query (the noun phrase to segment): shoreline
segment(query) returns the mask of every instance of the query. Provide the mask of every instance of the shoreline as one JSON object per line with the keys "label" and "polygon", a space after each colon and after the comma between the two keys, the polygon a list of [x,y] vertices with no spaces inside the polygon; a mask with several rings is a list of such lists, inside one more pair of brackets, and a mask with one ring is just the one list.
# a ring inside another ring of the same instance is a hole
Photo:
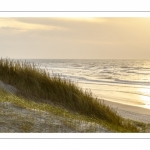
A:
{"label": "shoreline", "polygon": [[144,108],[141,107],[128,105],[119,103],[113,102],[107,100],[103,100],[104,103],[117,111],[118,114],[124,118],[129,119],[136,121],[142,122],[145,123],[150,123],[150,109]]}

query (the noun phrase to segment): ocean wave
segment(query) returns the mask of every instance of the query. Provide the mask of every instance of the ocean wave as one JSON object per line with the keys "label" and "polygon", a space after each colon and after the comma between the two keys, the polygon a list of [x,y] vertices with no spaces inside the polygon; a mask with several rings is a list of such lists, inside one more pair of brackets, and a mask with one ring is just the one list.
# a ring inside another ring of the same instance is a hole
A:
{"label": "ocean wave", "polygon": [[113,77],[109,76],[107,77],[102,78],[104,79],[113,79]]}
{"label": "ocean wave", "polygon": [[[123,61],[119,60],[119,61],[116,60],[115,62],[110,60],[96,60],[98,61],[92,60],[45,60],[43,64],[43,60],[39,60],[35,62],[39,64],[40,64],[42,69],[47,68],[48,72],[52,72],[54,73],[63,75],[63,77],[68,78],[75,80],[96,84],[103,84],[101,83],[108,84],[112,84],[133,85],[139,86],[141,85],[144,86],[144,85],[149,86],[150,84],[147,80],[143,81],[140,81],[140,79],[146,79],[147,76],[150,72],[150,68],[148,65],[150,62],[146,65],[143,65],[145,61],[139,61],[141,62],[135,61]],[[139,79],[139,81],[135,81],[134,79]],[[123,79],[125,78],[126,80]]]}
{"label": "ocean wave", "polygon": [[133,86],[133,85],[140,86],[149,86],[150,84],[150,82],[140,81],[125,80],[121,79],[115,78],[111,76],[102,77],[101,79],[94,78],[90,78],[88,75],[88,77],[84,76],[83,78],[83,76],[79,76],[73,75],[74,76],[70,75],[65,75],[67,76],[63,76],[63,77],[76,81],[85,83],[94,84],[101,84],[105,83],[103,84],[113,85],[111,84],[120,85],[118,84]]}
{"label": "ocean wave", "polygon": [[113,73],[113,71],[105,70],[104,70],[99,73]]}
{"label": "ocean wave", "polygon": [[119,68],[131,68],[128,66],[122,66]]}
{"label": "ocean wave", "polygon": [[128,71],[125,73],[136,73],[138,72],[132,71]]}
{"label": "ocean wave", "polygon": [[132,81],[119,79],[115,79],[115,81],[120,83],[127,84],[141,85],[150,85],[150,82],[136,81]]}
{"label": "ocean wave", "polygon": [[81,77],[80,75],[80,77],[76,76],[69,76],[69,78],[73,78],[79,81],[83,80],[81,81],[88,83],[86,82],[96,84],[96,83],[98,84],[102,83],[111,84],[122,84],[129,85],[144,86],[150,86],[150,82],[144,81],[138,81],[130,80],[126,80],[115,78],[111,76],[102,77],[101,79],[96,79],[96,78],[94,79],[85,77]]}

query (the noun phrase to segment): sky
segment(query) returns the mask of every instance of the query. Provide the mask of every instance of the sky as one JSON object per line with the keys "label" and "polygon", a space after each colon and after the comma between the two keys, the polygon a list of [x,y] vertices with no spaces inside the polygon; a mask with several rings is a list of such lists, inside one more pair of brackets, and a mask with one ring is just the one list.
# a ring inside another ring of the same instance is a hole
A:
{"label": "sky", "polygon": [[98,18],[87,18],[89,17],[82,18],[76,17],[72,18],[64,17],[48,17],[46,18],[42,17],[30,18],[32,17],[12,18],[4,18],[0,17],[0,54],[2,58],[25,59],[150,59],[150,18],[121,18],[117,17],[105,18],[104,17]]}

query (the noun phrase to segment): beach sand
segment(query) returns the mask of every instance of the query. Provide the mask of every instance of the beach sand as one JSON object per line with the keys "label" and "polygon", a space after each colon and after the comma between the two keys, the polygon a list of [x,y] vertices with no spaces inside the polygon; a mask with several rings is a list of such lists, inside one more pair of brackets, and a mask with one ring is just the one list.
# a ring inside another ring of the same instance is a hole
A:
{"label": "beach sand", "polygon": [[118,103],[105,100],[104,99],[104,103],[109,106],[115,109],[119,115],[123,117],[123,118],[130,119],[132,120],[141,122],[146,123],[150,123],[150,109],[140,107],[128,105]]}
{"label": "beach sand", "polygon": [[89,122],[72,119],[65,117],[59,116],[49,112],[49,113],[42,111],[26,109],[27,108],[21,108],[9,102],[0,102],[0,133],[20,133],[24,132],[41,133],[82,133],[86,132],[103,133],[109,133],[110,131],[104,127],[100,125],[95,123],[95,124]]}

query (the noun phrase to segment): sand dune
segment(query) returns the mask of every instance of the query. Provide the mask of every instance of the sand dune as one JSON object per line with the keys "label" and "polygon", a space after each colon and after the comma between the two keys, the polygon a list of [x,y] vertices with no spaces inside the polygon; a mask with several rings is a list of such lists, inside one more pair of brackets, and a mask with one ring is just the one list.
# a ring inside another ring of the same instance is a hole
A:
{"label": "sand dune", "polygon": [[[120,115],[124,118],[133,120],[146,123],[150,123],[150,109],[143,108],[139,107],[131,106],[117,103],[104,100],[106,101],[103,102],[111,107],[113,107],[118,113]],[[0,87],[4,89],[6,91],[10,93],[17,94],[15,93],[19,92],[19,90],[12,86],[4,83],[5,82],[0,81]]]}

